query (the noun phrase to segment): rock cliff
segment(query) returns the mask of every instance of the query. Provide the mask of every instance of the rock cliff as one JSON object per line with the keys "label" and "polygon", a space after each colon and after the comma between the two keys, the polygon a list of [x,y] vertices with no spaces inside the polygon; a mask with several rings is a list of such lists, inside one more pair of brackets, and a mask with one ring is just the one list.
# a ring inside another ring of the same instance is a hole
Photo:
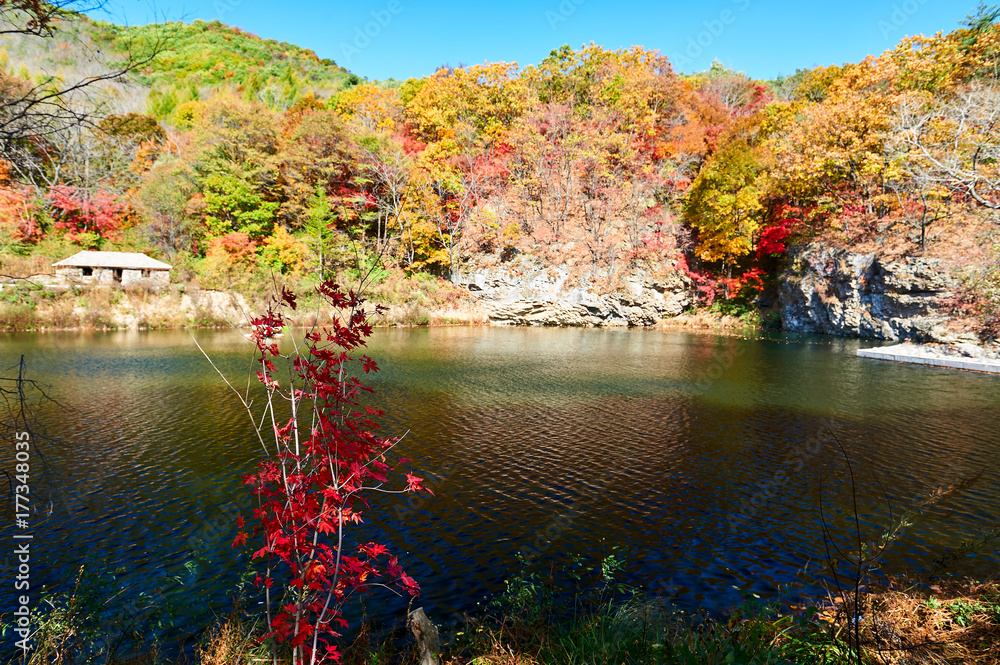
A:
{"label": "rock cliff", "polygon": [[790,251],[790,265],[782,279],[780,287],[780,301],[782,328],[787,331],[825,334],[876,339],[939,342],[974,341],[973,333],[956,333],[944,327],[949,319],[947,303],[959,286],[959,281],[942,267],[940,260],[924,258],[909,258],[885,262],[874,254],[856,254],[815,243]]}
{"label": "rock cliff", "polygon": [[665,318],[678,315],[692,303],[690,283],[681,273],[670,273],[666,278],[653,278],[640,273],[632,274],[622,287],[610,293],[597,293],[586,281],[570,284],[570,270],[568,266],[545,267],[538,263],[521,261],[490,268],[476,269],[463,276],[462,283],[476,296],[491,322],[520,325],[571,326],[650,326]]}
{"label": "rock cliff", "polygon": [[[960,287],[959,280],[936,259],[918,257],[887,261],[874,254],[860,254],[815,243],[789,251],[789,264],[779,283],[779,299],[782,329],[790,331],[887,340],[948,343],[977,342],[975,334],[949,329],[949,301]],[[625,279],[622,286],[610,292],[600,292],[585,278],[572,279],[572,265],[548,266],[524,256],[520,260],[472,269],[463,276],[462,283],[475,297],[492,323],[523,325],[574,326],[648,326],[682,313],[693,304],[693,286],[684,274],[670,271],[665,277],[636,272]]]}

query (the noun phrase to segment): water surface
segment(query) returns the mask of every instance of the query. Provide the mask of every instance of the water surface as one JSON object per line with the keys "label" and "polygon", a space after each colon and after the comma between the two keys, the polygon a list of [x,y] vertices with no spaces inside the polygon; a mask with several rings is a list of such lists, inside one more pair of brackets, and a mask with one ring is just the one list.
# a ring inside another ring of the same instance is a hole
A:
{"label": "water surface", "polygon": [[[838,539],[850,533],[851,495],[839,438],[853,465],[865,538],[875,540],[893,515],[939,486],[980,474],[977,483],[954,500],[936,506],[915,524],[885,558],[889,573],[923,569],[979,530],[995,526],[1000,505],[1000,377],[855,358],[859,342],[834,338],[773,335],[747,339],[655,330],[435,328],[376,331],[369,350],[381,365],[372,402],[386,410],[385,432],[405,436],[398,450],[415,473],[428,477],[437,497],[416,501],[380,499],[360,537],[388,544],[423,590],[420,602],[442,623],[502,590],[504,580],[519,570],[519,552],[559,576],[573,555],[594,563],[618,546],[626,548],[626,581],[690,607],[720,610],[749,590],[763,595],[816,593],[824,552],[820,505]],[[230,547],[236,507],[249,514],[251,499],[239,482],[262,454],[243,407],[186,332],[13,335],[0,338],[0,366],[11,367],[23,353],[32,376],[46,383],[59,404],[41,403],[35,410],[42,431],[32,490],[46,510],[33,518],[33,582],[54,585],[72,579],[81,563],[127,567],[122,579],[134,592],[177,576],[184,585],[176,592],[189,617],[174,637],[204,626],[203,612],[224,611],[245,563]],[[194,336],[233,384],[246,387],[251,347],[237,332],[197,332]],[[975,575],[995,574],[1000,558],[989,553],[960,560],[953,573]],[[393,619],[405,613],[406,601],[382,592],[368,606],[369,615]],[[3,537],[12,543],[12,508],[8,506]],[[11,446],[5,447],[5,468],[11,467]]]}

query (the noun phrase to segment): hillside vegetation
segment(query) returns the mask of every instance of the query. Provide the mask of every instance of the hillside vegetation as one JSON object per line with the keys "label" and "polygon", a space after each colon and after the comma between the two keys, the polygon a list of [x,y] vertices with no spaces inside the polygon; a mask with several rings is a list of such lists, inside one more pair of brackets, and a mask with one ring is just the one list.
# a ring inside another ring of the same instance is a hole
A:
{"label": "hillside vegetation", "polygon": [[[270,283],[270,274],[307,284],[339,270],[370,271],[376,282],[394,273],[435,275],[460,283],[469,269],[529,260],[571,268],[571,280],[601,292],[620,288],[626,276],[686,273],[704,306],[749,307],[782,271],[788,246],[813,240],[860,251],[944,258],[967,286],[958,305],[975,314],[983,337],[996,332],[998,280],[995,220],[1000,201],[1000,94],[997,90],[1000,41],[996,9],[983,8],[955,31],[905,39],[892,50],[857,63],[806,70],[776,81],[757,81],[717,64],[697,75],[679,75],[663,55],[643,48],[561,47],[536,66],[496,63],[442,69],[427,77],[392,84],[368,83],[304,49],[256,37],[214,21],[124,28],[74,19],[60,28],[105,53],[163,45],[157,57],[114,94],[133,103],[110,107],[99,127],[51,135],[8,157],[0,193],[1,250],[9,267],[25,256],[59,257],[81,248],[141,250],[173,263],[186,282],[249,289]],[[32,61],[22,39],[7,48],[3,85],[12,89],[40,76],[43,46]],[[75,52],[57,37],[54,52],[68,68]]]}
{"label": "hillside vegetation", "polygon": [[315,94],[328,95],[351,83],[360,81],[331,60],[319,58],[313,51],[283,42],[262,38],[216,21],[209,22],[198,21],[188,24],[179,22],[133,27],[123,27],[105,23],[95,24],[96,37],[118,52],[131,48],[144,51],[163,41],[165,49],[134,80],[150,89],[149,111],[158,118],[169,119],[178,104],[218,93],[222,89],[239,89],[246,98],[270,106],[289,106],[311,90]]}

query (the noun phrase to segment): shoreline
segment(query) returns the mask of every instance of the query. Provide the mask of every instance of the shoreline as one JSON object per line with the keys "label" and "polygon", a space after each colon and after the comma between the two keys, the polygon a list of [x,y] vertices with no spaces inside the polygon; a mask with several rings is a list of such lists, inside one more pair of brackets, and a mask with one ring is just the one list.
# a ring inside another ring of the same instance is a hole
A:
{"label": "shoreline", "polygon": [[[11,295],[0,290],[0,333],[93,332],[198,329],[248,329],[250,313],[263,310],[263,303],[237,292],[173,286],[156,290],[119,288],[70,288],[56,290],[43,286],[30,286]],[[374,328],[468,327],[585,327],[615,329],[676,329],[714,332],[762,330],[762,326],[737,317],[701,310],[692,310],[674,317],[659,319],[649,325],[626,326],[610,325],[521,325],[500,319],[491,319],[485,306],[472,295],[435,302],[424,294],[409,293],[405,299],[373,293],[368,302],[386,307],[387,311],[373,319]],[[316,320],[324,321],[330,314],[321,307],[312,310],[305,303],[296,318],[304,325]]]}
{"label": "shoreline", "polygon": [[[17,298],[4,297],[6,289],[0,292],[0,333],[70,333],[184,330],[245,330],[249,328],[249,312],[263,310],[262,304],[238,292],[194,288],[176,284],[159,290],[112,288],[50,290],[45,287],[29,287],[17,293]],[[616,325],[525,325],[502,320],[491,320],[484,304],[466,292],[449,293],[445,298],[434,298],[418,291],[407,292],[372,293],[368,303],[387,307],[387,311],[372,322],[374,328],[529,327],[647,330],[673,330],[725,336],[742,336],[772,331],[797,333],[766,325],[761,316],[738,317],[704,309],[693,309],[672,317],[662,318],[649,325],[624,326]],[[882,346],[856,351],[859,358],[878,359],[1000,374],[1000,344],[993,342],[943,344],[937,343],[917,343],[901,340],[893,346]],[[329,312],[303,303],[295,326],[328,321]],[[861,336],[829,335],[833,338],[866,340]]]}
{"label": "shoreline", "polygon": [[[374,329],[406,328],[410,329],[427,328],[485,327],[496,328],[549,328],[640,331],[673,330],[727,335],[742,332],[757,332],[765,329],[760,327],[731,324],[724,322],[715,325],[698,322],[663,320],[653,325],[624,327],[594,326],[515,325],[503,322],[477,321],[434,320],[428,323],[413,323],[394,321],[372,323]],[[175,324],[131,326],[78,326],[58,327],[50,326],[13,329],[0,327],[0,334],[6,334],[83,332],[146,332],[176,330],[224,330],[228,329],[241,330],[248,330],[250,325],[234,325],[230,323],[218,323],[209,325]],[[308,327],[303,323],[294,327]],[[451,318],[444,315],[443,319]]]}
{"label": "shoreline", "polygon": [[[380,623],[362,619],[339,644],[345,664],[368,665],[389,662],[410,662],[422,647],[435,662],[451,665],[481,665],[491,663],[518,663],[528,665],[557,662],[659,662],[878,663],[884,665],[911,665],[915,663],[1000,664],[1000,586],[995,578],[961,578],[845,588],[842,596],[830,588],[825,596],[791,602],[787,599],[764,600],[753,594],[714,613],[681,608],[667,595],[650,594],[616,583],[613,577],[581,585],[574,593],[571,613],[554,605],[547,584],[523,573],[507,580],[514,590],[491,597],[489,604],[494,610],[444,616],[433,611],[426,615],[420,602],[412,609],[422,615],[435,639],[424,642],[410,624],[412,614]],[[180,655],[166,655],[158,641],[142,660],[153,665],[177,665],[186,662],[225,664],[272,660],[254,614],[238,600],[232,611],[184,638],[177,646]],[[57,623],[44,622],[43,635],[56,645],[65,634]]]}

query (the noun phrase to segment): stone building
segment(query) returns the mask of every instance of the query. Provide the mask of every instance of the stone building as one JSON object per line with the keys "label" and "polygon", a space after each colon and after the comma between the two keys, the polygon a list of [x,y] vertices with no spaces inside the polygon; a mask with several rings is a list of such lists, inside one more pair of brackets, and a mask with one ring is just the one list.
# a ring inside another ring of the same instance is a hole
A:
{"label": "stone building", "polygon": [[53,264],[58,278],[62,281],[74,283],[100,285],[127,285],[137,283],[147,283],[163,285],[169,285],[171,266],[140,253],[133,253],[98,251],[82,251],[72,256]]}

